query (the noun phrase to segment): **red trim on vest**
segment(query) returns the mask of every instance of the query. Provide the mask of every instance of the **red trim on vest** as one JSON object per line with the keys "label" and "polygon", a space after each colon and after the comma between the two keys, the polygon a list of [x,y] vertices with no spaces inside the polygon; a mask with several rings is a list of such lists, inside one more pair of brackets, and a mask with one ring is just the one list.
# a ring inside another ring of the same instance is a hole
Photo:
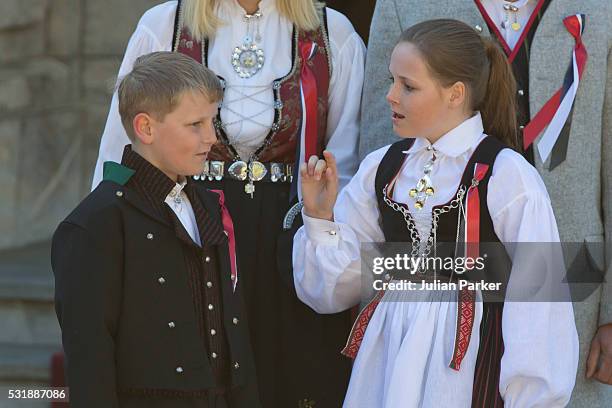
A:
{"label": "red trim on vest", "polygon": [[480,229],[480,198],[477,184],[482,181],[489,168],[489,165],[480,163],[476,163],[474,173],[473,186],[468,189],[467,196],[467,202],[466,206],[467,210],[466,240],[467,244],[466,251],[466,257],[476,259],[479,255],[479,248],[478,244],[480,241],[479,235]]}
{"label": "red trim on vest", "polygon": [[[457,306],[457,321],[454,352],[449,367],[458,371],[467,352],[471,338],[475,317],[475,304],[476,292],[465,288],[460,290]],[[467,214],[466,229],[466,258],[471,258],[475,259],[479,256],[480,228],[480,199],[478,187],[478,183],[483,180],[489,168],[488,164],[476,163],[472,182],[472,186],[468,189],[466,201]]]}
{"label": "red trim on vest", "polygon": [[189,34],[187,29],[182,29],[180,35],[177,51],[182,54],[189,56],[198,62],[203,64],[202,57],[202,43],[199,41],[195,41]]}
{"label": "red trim on vest", "polygon": [[279,96],[283,106],[280,112],[281,117],[279,130],[273,136],[269,145],[260,153],[259,158],[262,162],[275,161],[273,162],[294,163],[297,159],[296,154],[298,145],[301,141],[302,121],[305,109],[302,104],[301,89],[304,60],[301,56],[301,50],[316,43],[316,49],[305,63],[314,76],[316,89],[316,104],[312,103],[309,110],[316,113],[316,124],[313,128],[316,133],[316,143],[315,154],[321,156],[325,142],[327,131],[328,98],[330,78],[329,66],[331,57],[324,41],[323,27],[316,31],[299,33],[293,71],[292,75],[282,81],[279,91]]}

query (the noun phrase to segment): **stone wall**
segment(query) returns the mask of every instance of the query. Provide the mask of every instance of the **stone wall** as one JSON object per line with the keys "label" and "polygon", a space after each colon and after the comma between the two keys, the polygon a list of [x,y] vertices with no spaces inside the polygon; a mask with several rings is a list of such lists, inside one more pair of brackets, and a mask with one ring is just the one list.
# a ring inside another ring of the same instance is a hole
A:
{"label": "stone wall", "polygon": [[163,1],[157,0],[0,0],[0,250],[14,248],[49,239],[59,221],[88,193],[100,138],[110,102],[113,79],[118,69],[125,46],[140,16],[148,8]]}

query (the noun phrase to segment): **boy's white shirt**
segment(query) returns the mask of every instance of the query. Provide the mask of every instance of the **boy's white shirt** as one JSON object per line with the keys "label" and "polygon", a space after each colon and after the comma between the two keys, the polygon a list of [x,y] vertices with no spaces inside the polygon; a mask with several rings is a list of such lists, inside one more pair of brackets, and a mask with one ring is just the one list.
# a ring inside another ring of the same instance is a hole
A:
{"label": "boy's white shirt", "polygon": [[188,197],[184,191],[187,182],[184,180],[179,183],[176,183],[175,186],[167,196],[164,201],[170,207],[192,239],[198,246],[201,246],[201,240],[193,208]]}

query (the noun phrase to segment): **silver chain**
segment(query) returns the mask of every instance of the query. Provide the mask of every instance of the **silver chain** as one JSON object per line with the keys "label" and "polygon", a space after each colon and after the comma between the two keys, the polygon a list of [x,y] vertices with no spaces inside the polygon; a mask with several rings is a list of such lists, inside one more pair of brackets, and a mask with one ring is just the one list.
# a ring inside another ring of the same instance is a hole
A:
{"label": "silver chain", "polygon": [[[424,249],[421,251],[422,238],[416,228],[412,215],[407,208],[389,199],[387,192],[388,184],[383,188],[383,199],[388,206],[396,212],[400,212],[403,216],[413,244],[412,246],[411,255],[412,258],[420,257],[425,259],[431,252],[432,247],[435,247],[437,243],[437,231],[440,215],[449,212],[453,209],[460,207],[466,192],[465,186],[460,186],[454,199],[446,205],[439,208],[435,208],[432,212],[432,227]],[[459,227],[456,232],[459,234]],[[460,221],[459,217],[458,226]]]}

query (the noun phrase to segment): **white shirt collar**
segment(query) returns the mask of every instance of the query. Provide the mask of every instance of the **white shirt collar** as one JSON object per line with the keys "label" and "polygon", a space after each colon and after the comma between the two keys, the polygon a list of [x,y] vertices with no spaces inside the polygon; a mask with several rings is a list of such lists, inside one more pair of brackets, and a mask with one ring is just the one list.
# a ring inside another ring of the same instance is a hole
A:
{"label": "white shirt collar", "polygon": [[476,145],[484,130],[480,112],[477,112],[476,114],[445,134],[432,145],[429,141],[424,138],[417,138],[409,150],[404,151],[404,153],[414,153],[425,149],[431,146],[437,151],[447,156],[453,157],[457,157],[466,152]]}
{"label": "white shirt collar", "polygon": [[167,197],[167,199],[170,198],[180,197],[180,196],[183,191],[183,190],[187,184],[186,178],[182,178],[179,182],[176,183],[174,187],[170,192]]}
{"label": "white shirt collar", "polygon": [[[261,0],[259,4],[259,9],[264,15],[273,8],[275,7],[275,0]],[[239,4],[237,0],[221,0],[221,4],[225,3],[229,3],[231,5],[231,9],[239,14],[244,15],[245,11],[243,7]]]}

